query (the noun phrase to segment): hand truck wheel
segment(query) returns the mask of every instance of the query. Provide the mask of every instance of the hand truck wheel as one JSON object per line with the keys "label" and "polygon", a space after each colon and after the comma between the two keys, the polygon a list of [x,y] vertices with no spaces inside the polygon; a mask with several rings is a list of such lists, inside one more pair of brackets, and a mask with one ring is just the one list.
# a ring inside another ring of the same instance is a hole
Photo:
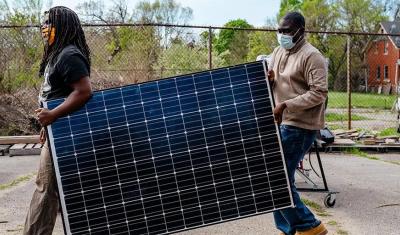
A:
{"label": "hand truck wheel", "polygon": [[329,193],[325,196],[324,200],[324,204],[327,208],[331,208],[334,207],[334,206],[336,202],[336,195],[333,193]]}

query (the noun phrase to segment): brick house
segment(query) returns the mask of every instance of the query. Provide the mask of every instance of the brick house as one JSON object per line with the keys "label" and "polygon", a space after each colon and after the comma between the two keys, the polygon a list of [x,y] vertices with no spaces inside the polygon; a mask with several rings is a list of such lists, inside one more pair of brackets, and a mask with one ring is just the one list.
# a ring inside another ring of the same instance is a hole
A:
{"label": "brick house", "polygon": [[[400,80],[400,36],[379,36],[369,44],[366,51],[367,55],[367,61],[369,74],[368,77],[368,90],[396,93],[396,84],[399,84]],[[400,34],[400,21],[394,21],[392,22],[382,22],[380,25],[380,33],[387,34]]]}

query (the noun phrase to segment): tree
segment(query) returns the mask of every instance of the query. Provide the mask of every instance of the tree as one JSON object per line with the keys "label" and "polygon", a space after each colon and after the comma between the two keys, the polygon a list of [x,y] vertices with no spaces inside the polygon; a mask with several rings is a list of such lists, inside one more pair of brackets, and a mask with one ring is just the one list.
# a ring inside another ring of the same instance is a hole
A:
{"label": "tree", "polygon": [[[388,20],[388,18],[384,13],[384,6],[380,1],[368,0],[336,0],[336,7],[342,19],[338,22],[339,26],[343,31],[356,32],[377,32],[380,26],[380,22]],[[367,73],[366,50],[368,45],[375,37],[367,35],[355,35],[351,37],[351,43],[352,65],[352,80],[361,83],[366,79]]]}
{"label": "tree", "polygon": [[[127,5],[126,1],[122,0],[117,1],[113,1],[113,6],[107,10],[103,1],[101,0],[96,1],[91,0],[78,4],[77,9],[79,14],[83,16],[83,21],[87,23],[101,23],[105,24],[110,25],[114,23],[127,23],[125,22],[127,15]],[[112,42],[113,48],[109,48],[111,52],[107,59],[109,64],[113,59],[122,49],[119,35],[118,35],[116,27],[111,26],[107,28],[109,33],[110,31],[112,38]],[[107,33],[107,31],[104,32]]]}
{"label": "tree", "polygon": [[[131,27],[125,26],[118,28],[117,32],[120,38],[122,52],[115,57],[115,61],[113,63],[112,70],[120,69],[121,70],[131,71],[131,72],[124,77],[131,79],[126,81],[128,83],[132,83],[143,82],[154,79],[154,68],[157,64],[157,61],[160,55],[161,51],[159,38],[156,35],[156,31],[155,27]],[[112,43],[107,46],[113,49],[113,45]],[[135,71],[134,74],[131,70]]]}
{"label": "tree", "polygon": [[[38,77],[39,64],[43,49],[43,45],[38,27],[13,27],[9,28],[0,28],[0,52],[1,56],[0,65],[0,95],[1,93],[0,105],[3,110],[0,120],[0,132],[7,134],[20,134],[31,133],[35,131],[34,125],[35,121],[32,107],[37,107],[37,101],[36,97],[38,86],[41,81]],[[3,0],[0,4],[0,23],[19,26],[30,25],[34,26],[39,24],[46,5],[44,1],[40,0],[28,0],[8,1]]]}
{"label": "tree", "polygon": [[[132,18],[134,22],[143,23],[148,23],[169,24],[173,25],[180,24],[186,24],[192,19],[193,13],[192,9],[188,7],[184,7],[179,3],[174,0],[157,0],[152,3],[145,1],[139,2],[137,5]],[[171,41],[181,37],[188,30],[184,28],[174,27],[159,27],[157,31],[158,36],[163,39],[163,44],[166,49]]]}
{"label": "tree", "polygon": [[129,15],[128,10],[128,6],[126,0],[113,0],[110,7],[106,7],[105,3],[101,0],[89,0],[81,3],[77,5],[77,10],[78,14],[82,17],[83,21],[87,23],[101,23],[105,24],[118,23],[125,23],[130,22],[131,15]]}
{"label": "tree", "polygon": [[[107,24],[122,23],[154,23],[177,24],[186,24],[192,17],[192,10],[187,7],[183,7],[174,0],[158,0],[152,3],[146,1],[142,1],[137,4],[132,14],[127,13],[129,12],[126,0],[114,0],[112,6],[109,8],[106,7],[102,0],[95,1],[92,0],[85,2],[78,5],[78,12],[85,17],[86,22],[99,22]],[[107,31],[111,33],[111,42],[107,47],[110,51],[108,62],[110,63],[118,53],[125,49],[124,46],[130,43],[121,41],[121,40],[131,40],[126,36],[130,34],[125,29],[132,30],[134,28],[130,27],[119,28],[110,26]],[[169,43],[174,40],[183,36],[186,29],[174,27],[156,27],[154,33],[148,41],[153,42],[158,42],[159,44],[153,46],[151,50],[154,51],[154,47],[163,43],[164,47],[168,47]],[[150,37],[147,33],[150,31],[146,31],[146,35]],[[157,38],[153,41],[153,37]],[[124,35],[123,39],[120,36]]]}
{"label": "tree", "polygon": [[[7,28],[1,29],[0,38],[0,51],[2,55],[2,59],[0,63],[0,90],[12,93],[15,89],[29,85],[37,85],[38,81],[37,77],[38,65],[42,53],[43,45],[40,38],[40,34],[37,28],[27,27],[14,27],[16,28],[5,29]],[[7,1],[3,1],[0,5],[2,22],[12,25],[38,25],[41,19],[41,15],[44,11],[44,6],[52,3],[39,0],[17,0],[19,1],[14,1],[9,5]]]}
{"label": "tree", "polygon": [[276,34],[275,32],[269,32],[257,31],[249,34],[249,48],[250,48],[249,52],[247,56],[247,61],[254,61],[257,57],[259,55],[267,55],[272,53],[274,49],[278,44]]}
{"label": "tree", "polygon": [[113,22],[119,22],[123,23],[127,22],[129,17],[128,10],[127,1],[125,0],[112,0],[113,4],[111,8],[109,9],[109,13],[108,18]]}
{"label": "tree", "polygon": [[[328,75],[329,87],[334,87],[336,81],[340,81],[339,75],[345,71],[346,55],[346,38],[340,35],[321,33],[313,33],[307,35],[308,41],[317,48],[329,61],[328,68]],[[303,13],[306,19],[306,29],[318,31],[339,31],[337,22],[341,17],[335,7],[326,0],[313,0],[315,1],[305,0],[299,10]],[[337,84],[336,89],[340,89],[341,84]]]}
{"label": "tree", "polygon": [[303,3],[303,0],[281,0],[280,8],[279,12],[277,16],[277,20],[279,21],[287,12],[291,11],[295,11],[300,9]]}
{"label": "tree", "polygon": [[384,10],[387,16],[389,16],[395,21],[400,21],[400,2],[397,0],[381,0],[384,8]]}
{"label": "tree", "polygon": [[[249,34],[249,52],[247,56],[247,61],[254,61],[257,57],[259,55],[268,55],[272,53],[274,49],[274,48],[278,46],[277,36],[275,31],[255,31]],[[274,29],[276,26],[276,21],[274,18],[270,18],[266,20],[265,28],[268,29]]]}
{"label": "tree", "polygon": [[[382,1],[376,0],[286,0],[281,3],[280,14],[278,18],[283,16],[287,10],[296,10],[302,12],[306,19],[306,29],[310,30],[327,31],[366,32],[376,32],[379,26],[379,23],[387,19]],[[345,71],[346,46],[347,40],[344,36],[340,36],[331,34],[317,33],[308,35],[308,40],[324,54],[329,60],[329,66],[328,68],[331,85],[341,80]],[[361,35],[357,35],[351,37],[351,46],[353,73],[353,77],[357,77],[362,78],[366,64],[364,59],[366,46],[373,38],[369,36]]]}
{"label": "tree", "polygon": [[179,3],[174,0],[157,0],[152,3],[145,1],[139,2],[136,7],[133,17],[136,21],[147,23],[154,23],[177,24],[185,24],[189,22],[192,18],[193,10],[189,7],[184,7]]}
{"label": "tree", "polygon": [[[222,56],[227,64],[231,64],[242,63],[246,61],[249,50],[249,43],[248,45],[249,37],[249,32],[244,30],[226,29],[222,29],[218,36],[215,44],[215,48],[218,54]],[[240,19],[230,21],[223,26],[226,27],[242,29],[248,29],[253,27],[249,24],[248,24],[246,20]]]}
{"label": "tree", "polygon": [[[200,45],[196,44],[192,47],[181,43],[176,43],[178,44],[174,44],[163,53],[160,57],[159,69],[160,71],[160,77],[177,76],[175,75],[196,72],[208,69],[208,55],[207,51]],[[213,52],[212,58],[212,62],[215,67],[219,67],[223,66],[223,62],[221,58]]]}
{"label": "tree", "polygon": [[2,1],[0,1],[0,23],[6,23],[6,18],[7,10],[9,9],[8,2],[4,0]]}
{"label": "tree", "polygon": [[28,23],[33,25],[35,24],[39,24],[41,19],[41,17],[45,9],[48,9],[52,3],[52,0],[42,1],[44,0],[19,0],[11,1],[11,2],[10,6],[7,2],[7,0],[3,0],[3,6],[5,11],[7,12],[6,15],[21,14],[27,17],[28,21]]}
{"label": "tree", "polygon": [[[209,41],[209,37],[210,31],[208,30],[206,30],[200,33],[200,45],[204,48],[208,48]],[[217,39],[214,30],[211,30],[211,38],[212,42],[211,42],[213,46],[215,44]]]}

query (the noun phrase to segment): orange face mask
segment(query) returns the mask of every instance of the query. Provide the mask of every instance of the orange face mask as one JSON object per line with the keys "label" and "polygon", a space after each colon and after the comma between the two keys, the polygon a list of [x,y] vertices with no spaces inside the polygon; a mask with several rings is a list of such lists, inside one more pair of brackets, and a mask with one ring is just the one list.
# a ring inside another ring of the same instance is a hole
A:
{"label": "orange face mask", "polygon": [[49,27],[47,27],[42,29],[42,34],[44,38],[47,38],[49,46],[50,45],[52,45],[54,43],[55,39],[55,27],[51,27],[50,34],[49,36]]}

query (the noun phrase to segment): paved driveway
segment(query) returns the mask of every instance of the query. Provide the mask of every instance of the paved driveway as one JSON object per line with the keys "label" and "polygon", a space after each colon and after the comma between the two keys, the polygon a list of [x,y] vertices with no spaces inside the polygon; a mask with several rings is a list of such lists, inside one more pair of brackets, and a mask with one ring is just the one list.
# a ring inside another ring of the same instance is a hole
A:
{"label": "paved driveway", "polygon": [[[400,230],[400,164],[400,154],[373,155],[383,160],[374,160],[341,154],[322,154],[323,160],[329,186],[333,190],[340,191],[334,208],[318,208],[318,204],[323,206],[323,200],[326,193],[302,193],[308,203],[313,203],[312,210],[326,223],[331,234],[351,234],[358,235],[369,234],[398,235]],[[11,157],[13,158],[0,156],[0,185],[4,185],[18,178],[23,180],[16,185],[0,189],[0,234],[4,235],[21,234],[25,216],[34,187],[34,176],[38,163],[38,156]],[[183,235],[224,234],[228,235],[255,234],[279,234],[274,228],[272,214],[266,214],[258,216],[181,233]],[[54,233],[58,235],[63,234],[61,220],[58,218]],[[392,161],[396,163],[385,162],[384,160]]]}

